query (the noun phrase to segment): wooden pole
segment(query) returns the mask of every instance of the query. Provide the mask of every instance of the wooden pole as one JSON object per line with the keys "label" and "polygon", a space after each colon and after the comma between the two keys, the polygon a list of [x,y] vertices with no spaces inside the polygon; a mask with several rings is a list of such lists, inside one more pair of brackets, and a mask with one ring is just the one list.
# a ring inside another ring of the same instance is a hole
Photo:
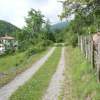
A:
{"label": "wooden pole", "polygon": [[94,64],[94,54],[93,41],[91,36],[91,41],[90,46],[91,44],[90,48],[91,46],[91,65],[94,70],[95,65]]}
{"label": "wooden pole", "polygon": [[100,43],[98,43],[97,54],[97,81],[100,82]]}

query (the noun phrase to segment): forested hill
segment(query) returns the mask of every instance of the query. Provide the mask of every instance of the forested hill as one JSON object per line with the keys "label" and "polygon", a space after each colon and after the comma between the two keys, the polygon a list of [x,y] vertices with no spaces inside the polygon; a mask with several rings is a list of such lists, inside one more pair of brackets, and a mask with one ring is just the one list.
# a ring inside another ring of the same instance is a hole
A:
{"label": "forested hill", "polygon": [[51,30],[62,29],[66,27],[68,23],[66,22],[62,22],[52,25],[51,26]]}
{"label": "forested hill", "polygon": [[3,35],[7,34],[8,35],[15,36],[16,31],[20,31],[20,29],[8,22],[1,20],[0,21],[0,36]]}

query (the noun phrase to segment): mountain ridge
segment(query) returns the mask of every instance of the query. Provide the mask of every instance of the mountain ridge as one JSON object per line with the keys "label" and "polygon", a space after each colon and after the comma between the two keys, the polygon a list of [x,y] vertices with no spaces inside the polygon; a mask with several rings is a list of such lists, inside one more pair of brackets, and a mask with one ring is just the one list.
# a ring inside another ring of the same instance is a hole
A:
{"label": "mountain ridge", "polygon": [[67,22],[61,22],[51,25],[51,30],[61,29],[65,28],[68,24]]}
{"label": "mountain ridge", "polygon": [[7,34],[8,35],[15,36],[15,32],[17,31],[21,31],[21,29],[14,25],[9,22],[2,20],[0,20],[0,36],[3,36]]}

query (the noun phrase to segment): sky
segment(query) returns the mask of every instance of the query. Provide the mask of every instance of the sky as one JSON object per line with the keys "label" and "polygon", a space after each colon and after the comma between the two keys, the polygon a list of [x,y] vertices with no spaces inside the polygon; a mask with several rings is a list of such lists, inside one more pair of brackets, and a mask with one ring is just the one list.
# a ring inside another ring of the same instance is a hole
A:
{"label": "sky", "polygon": [[21,27],[25,26],[25,17],[27,17],[28,11],[32,8],[37,9],[35,10],[39,10],[41,11],[43,15],[45,15],[46,18],[50,19],[51,24],[55,24],[55,23],[59,22],[59,20],[58,15],[61,14],[62,8],[62,4],[57,1],[59,0],[0,0],[0,20],[5,20],[17,26],[18,27],[23,28]]}

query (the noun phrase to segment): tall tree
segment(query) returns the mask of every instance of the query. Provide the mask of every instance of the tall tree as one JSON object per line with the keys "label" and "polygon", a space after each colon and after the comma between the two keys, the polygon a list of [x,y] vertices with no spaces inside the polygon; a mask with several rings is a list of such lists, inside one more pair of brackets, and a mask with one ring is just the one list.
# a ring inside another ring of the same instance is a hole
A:
{"label": "tall tree", "polygon": [[44,17],[41,13],[40,11],[37,11],[33,9],[31,9],[28,14],[28,17],[26,19],[26,29],[29,34],[28,33],[29,39],[33,40],[32,39],[35,37],[37,37],[37,33],[39,33],[41,31],[42,25],[44,22],[43,17]]}

